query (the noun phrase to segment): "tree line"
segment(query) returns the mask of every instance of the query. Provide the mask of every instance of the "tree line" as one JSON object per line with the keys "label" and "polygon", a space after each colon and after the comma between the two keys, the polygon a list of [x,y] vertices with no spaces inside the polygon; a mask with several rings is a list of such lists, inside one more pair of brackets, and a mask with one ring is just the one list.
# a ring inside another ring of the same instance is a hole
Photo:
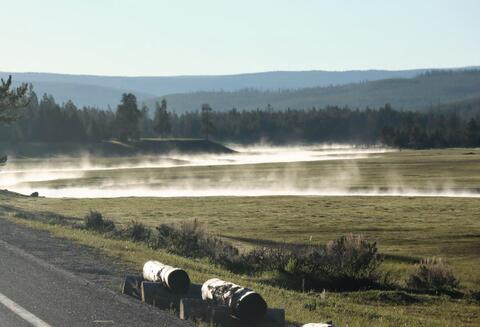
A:
{"label": "tree line", "polygon": [[183,138],[210,138],[222,142],[251,143],[266,141],[279,144],[294,143],[338,142],[370,145],[381,144],[402,148],[430,148],[480,146],[480,100],[476,105],[469,104],[468,115],[457,107],[444,107],[421,112],[417,111],[396,111],[389,104],[377,109],[353,109],[346,107],[330,106],[322,108],[276,110],[270,106],[266,108],[254,110],[238,110],[234,108],[228,111],[216,112],[207,104],[203,104],[199,111],[180,113],[169,112],[165,98],[152,109],[138,104],[134,94],[124,94],[115,111],[86,107],[78,109],[72,101],[58,105],[51,95],[44,95],[39,99],[32,91],[21,109],[16,110],[16,121],[0,125],[0,142],[67,142],[90,143],[113,139],[124,141],[137,140],[142,137]]}
{"label": "tree line", "polygon": [[[295,143],[338,142],[365,145],[381,144],[401,148],[433,148],[456,147],[475,147],[480,146],[480,109],[475,116],[469,111],[467,115],[461,111],[445,109],[441,111],[432,109],[426,112],[410,111],[396,111],[388,104],[378,109],[367,108],[362,110],[331,106],[319,109],[313,108],[306,110],[289,109],[284,111],[279,111],[269,108],[250,111],[240,111],[233,109],[226,112],[210,112],[211,125],[215,126],[211,134],[215,139],[228,142],[255,143],[263,140],[278,144]],[[173,115],[173,134],[189,137],[197,137],[202,135],[201,113],[194,112],[180,115]]]}

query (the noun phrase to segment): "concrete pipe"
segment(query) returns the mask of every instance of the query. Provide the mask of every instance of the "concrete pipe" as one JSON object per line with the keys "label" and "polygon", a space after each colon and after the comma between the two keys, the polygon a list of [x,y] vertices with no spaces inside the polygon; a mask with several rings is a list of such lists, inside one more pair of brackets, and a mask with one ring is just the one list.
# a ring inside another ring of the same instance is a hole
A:
{"label": "concrete pipe", "polygon": [[172,293],[181,294],[186,294],[190,286],[190,280],[187,272],[182,269],[177,268],[163,264],[157,261],[152,261],[145,262],[143,269],[143,278],[149,281],[162,283],[165,288],[169,289]]}
{"label": "concrete pipe", "polygon": [[267,311],[267,304],[260,294],[257,293],[250,289],[242,287],[238,285],[215,278],[205,282],[202,287],[202,299],[216,304],[225,305],[228,307],[231,315],[243,321],[259,321],[264,317]]}

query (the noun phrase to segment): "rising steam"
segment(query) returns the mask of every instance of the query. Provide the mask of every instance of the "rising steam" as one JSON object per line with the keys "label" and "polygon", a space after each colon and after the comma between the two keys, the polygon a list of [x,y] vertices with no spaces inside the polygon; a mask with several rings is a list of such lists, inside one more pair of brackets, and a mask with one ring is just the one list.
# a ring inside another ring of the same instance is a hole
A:
{"label": "rising steam", "polygon": [[[0,187],[26,194],[36,191],[47,197],[96,198],[119,197],[192,197],[215,196],[272,196],[281,195],[304,196],[435,196],[458,197],[480,197],[480,193],[476,191],[455,189],[452,185],[431,185],[420,188],[404,187],[398,177],[392,178],[388,186],[363,186],[356,161],[371,158],[393,150],[378,148],[361,148],[345,145],[319,145],[306,147],[270,147],[266,146],[244,147],[235,147],[238,153],[232,154],[185,155],[172,153],[164,157],[145,156],[133,158],[98,158],[86,156],[80,158],[59,158],[44,160],[14,160],[0,170]],[[335,168],[325,173],[320,166],[312,166],[307,163],[331,160]]]}

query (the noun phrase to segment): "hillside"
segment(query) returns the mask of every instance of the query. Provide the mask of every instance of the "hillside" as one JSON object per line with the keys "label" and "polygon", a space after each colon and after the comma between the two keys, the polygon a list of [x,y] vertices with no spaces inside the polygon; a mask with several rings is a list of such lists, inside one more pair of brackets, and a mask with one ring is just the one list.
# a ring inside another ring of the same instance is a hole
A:
{"label": "hillside", "polygon": [[[412,78],[400,78],[358,83],[339,86],[307,88],[296,90],[272,91],[262,91],[251,89],[247,89],[231,92],[224,91],[218,92],[199,92],[187,94],[174,94],[166,96],[171,111],[180,112],[198,110],[202,103],[209,103],[214,110],[221,111],[228,110],[232,108],[252,110],[258,108],[266,108],[269,104],[275,109],[323,107],[330,105],[347,106],[355,108],[376,107],[389,103],[396,109],[418,109],[480,97],[480,70],[470,70],[472,71],[449,72],[437,72]],[[147,104],[151,105],[160,98],[148,100]]]}
{"label": "hillside", "polygon": [[284,71],[215,76],[175,76],[153,77],[127,77],[55,74],[45,73],[18,73],[0,72],[0,77],[4,78],[11,74],[17,83],[22,82],[32,83],[37,94],[42,95],[43,93],[52,94],[59,103],[71,100],[79,106],[115,107],[124,92],[134,92],[140,100],[176,93],[186,93],[202,91],[236,91],[247,88],[262,90],[294,89],[338,85],[391,78],[412,78],[430,69],[412,70],[393,71],[379,70],[353,71],[294,71],[288,72]]}

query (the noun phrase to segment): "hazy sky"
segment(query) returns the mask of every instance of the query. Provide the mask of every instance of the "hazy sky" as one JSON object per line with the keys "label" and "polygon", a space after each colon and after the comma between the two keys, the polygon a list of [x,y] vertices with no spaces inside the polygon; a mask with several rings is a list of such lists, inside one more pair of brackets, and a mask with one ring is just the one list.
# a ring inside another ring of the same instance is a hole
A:
{"label": "hazy sky", "polygon": [[33,71],[67,73],[122,75],[222,74],[278,70],[300,70],[401,69],[427,67],[451,67],[480,65],[480,0],[247,0],[169,0],[0,0],[0,71]]}

